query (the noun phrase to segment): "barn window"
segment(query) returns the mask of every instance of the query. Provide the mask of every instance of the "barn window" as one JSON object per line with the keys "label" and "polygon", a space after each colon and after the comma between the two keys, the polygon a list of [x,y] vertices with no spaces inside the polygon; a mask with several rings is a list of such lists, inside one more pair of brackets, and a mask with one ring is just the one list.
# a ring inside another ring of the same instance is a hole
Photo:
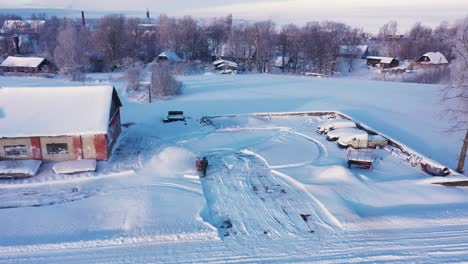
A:
{"label": "barn window", "polygon": [[51,144],[46,144],[47,154],[53,155],[64,154],[68,154],[68,144],[66,143],[49,143]]}
{"label": "barn window", "polygon": [[4,146],[4,148],[5,156],[10,157],[20,157],[27,156],[27,150],[26,145],[11,145],[9,146]]}

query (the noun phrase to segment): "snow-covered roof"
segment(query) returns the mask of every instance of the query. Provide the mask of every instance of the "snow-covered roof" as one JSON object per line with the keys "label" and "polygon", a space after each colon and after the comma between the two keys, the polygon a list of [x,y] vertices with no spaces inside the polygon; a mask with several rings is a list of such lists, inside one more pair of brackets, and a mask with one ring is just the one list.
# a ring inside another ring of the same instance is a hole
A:
{"label": "snow-covered roof", "polygon": [[180,62],[181,60],[180,58],[175,52],[171,51],[165,51],[158,55],[158,58],[166,58],[170,61],[175,62]]}
{"label": "snow-covered roof", "polygon": [[53,136],[66,135],[101,134],[107,133],[114,88],[111,86],[78,86],[76,87],[34,87],[0,88],[0,108],[3,112],[3,116],[0,120],[0,138],[5,137]]}
{"label": "snow-covered roof", "polygon": [[238,67],[238,64],[232,61],[221,59],[214,61],[213,64],[214,65],[217,67],[224,66],[224,65],[234,67]]}
{"label": "snow-covered roof", "polygon": [[44,58],[36,57],[20,57],[10,56],[5,59],[0,65],[0,66],[5,67],[28,67],[33,68],[37,67],[45,60]]}
{"label": "snow-covered roof", "polygon": [[392,62],[395,58],[391,57],[387,57],[373,56],[367,56],[367,59],[380,60],[380,63],[388,64]]}
{"label": "snow-covered roof", "polygon": [[368,46],[366,45],[341,45],[339,49],[339,54],[342,55],[358,55],[362,56],[368,49]]}
{"label": "snow-covered roof", "polygon": [[421,56],[418,60],[419,61],[422,63],[427,64],[448,64],[448,61],[442,53],[438,52],[428,52]]}

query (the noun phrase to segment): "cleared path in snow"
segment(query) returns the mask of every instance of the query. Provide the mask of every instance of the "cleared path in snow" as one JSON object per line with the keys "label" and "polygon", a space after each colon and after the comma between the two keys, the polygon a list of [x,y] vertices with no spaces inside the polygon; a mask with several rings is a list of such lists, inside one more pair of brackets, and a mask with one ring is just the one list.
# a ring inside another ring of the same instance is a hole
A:
{"label": "cleared path in snow", "polygon": [[201,179],[202,186],[208,206],[208,215],[206,220],[218,228],[221,237],[245,238],[249,237],[278,239],[288,237],[298,238],[303,237],[317,238],[325,230],[333,230],[333,228],[322,221],[323,217],[316,214],[314,203],[303,190],[298,189],[294,186],[289,184],[270,172],[269,165],[252,155],[237,153],[227,157],[218,155],[208,156],[211,162],[207,177]]}

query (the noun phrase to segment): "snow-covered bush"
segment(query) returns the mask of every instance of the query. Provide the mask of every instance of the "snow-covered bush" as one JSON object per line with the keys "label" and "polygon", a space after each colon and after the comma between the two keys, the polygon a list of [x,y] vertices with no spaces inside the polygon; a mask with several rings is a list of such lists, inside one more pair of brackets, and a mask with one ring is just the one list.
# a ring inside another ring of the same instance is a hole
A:
{"label": "snow-covered bush", "polygon": [[422,71],[414,72],[413,74],[409,74],[403,75],[403,82],[418,83],[432,84],[445,83],[449,81],[450,77],[450,69],[446,67],[441,67],[443,68],[437,68],[421,70]]}
{"label": "snow-covered bush", "polygon": [[139,88],[139,84],[142,79],[143,75],[143,66],[139,63],[135,63],[129,67],[126,74],[126,78],[128,83],[128,87],[133,90],[138,90]]}
{"label": "snow-covered bush", "polygon": [[160,63],[151,65],[151,92],[154,96],[159,97],[171,96],[178,95],[182,94],[182,83],[176,80],[174,76],[170,65],[166,63]]}

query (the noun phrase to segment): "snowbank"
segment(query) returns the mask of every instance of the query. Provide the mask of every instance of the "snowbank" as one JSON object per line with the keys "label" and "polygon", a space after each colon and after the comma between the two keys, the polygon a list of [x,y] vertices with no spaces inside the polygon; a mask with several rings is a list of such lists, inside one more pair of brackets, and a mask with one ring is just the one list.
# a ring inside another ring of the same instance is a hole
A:
{"label": "snowbank", "polygon": [[96,160],[86,159],[82,159],[84,160],[79,160],[69,161],[59,162],[55,164],[54,165],[52,169],[53,169],[54,173],[59,174],[65,174],[83,172],[95,171],[96,169]]}
{"label": "snowbank", "polygon": [[3,175],[10,177],[11,175],[11,177],[19,175],[23,176],[34,176],[37,172],[42,163],[42,161],[38,160],[2,160],[4,161],[0,161],[0,177]]}

